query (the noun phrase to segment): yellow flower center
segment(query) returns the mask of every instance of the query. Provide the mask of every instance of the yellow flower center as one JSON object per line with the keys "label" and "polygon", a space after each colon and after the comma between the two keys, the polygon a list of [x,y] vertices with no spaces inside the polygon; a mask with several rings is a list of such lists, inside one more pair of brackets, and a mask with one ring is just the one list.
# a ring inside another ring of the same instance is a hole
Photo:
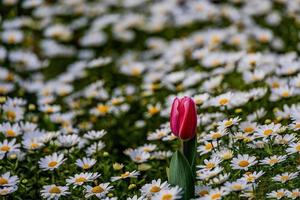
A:
{"label": "yellow flower center", "polygon": [[0,185],[3,185],[8,184],[8,180],[2,177],[0,177]]}
{"label": "yellow flower center", "polygon": [[53,113],[54,111],[55,110],[51,107],[49,107],[46,109],[46,113]]}
{"label": "yellow flower center", "polygon": [[284,196],[284,192],[280,192],[282,191],[278,192],[277,193],[277,197],[283,197]]}
{"label": "yellow flower center", "polygon": [[213,67],[216,67],[220,65],[221,63],[218,59],[214,59],[211,64],[212,64]]}
{"label": "yellow flower center", "polygon": [[48,163],[48,167],[52,168],[56,166],[58,163],[59,162],[53,161],[52,161]]}
{"label": "yellow flower center", "polygon": [[256,65],[256,60],[251,60],[250,59],[249,64],[253,66]]}
{"label": "yellow flower center", "polygon": [[60,188],[56,186],[53,186],[49,191],[49,193],[56,194],[60,194],[61,192]]}
{"label": "yellow flower center", "polygon": [[7,39],[7,42],[10,44],[14,44],[16,41],[16,39],[14,35],[9,35]]}
{"label": "yellow flower center", "polygon": [[31,143],[30,147],[32,148],[30,149],[35,149],[39,147],[39,144],[37,143]]}
{"label": "yellow flower center", "polygon": [[207,169],[211,169],[215,167],[215,163],[209,162],[211,163],[207,163],[206,166]]}
{"label": "yellow flower center", "polygon": [[90,165],[88,164],[83,164],[83,167],[81,168],[85,169],[89,169],[90,167]]}
{"label": "yellow flower center", "polygon": [[165,136],[165,133],[163,132],[159,132],[158,135],[159,138],[161,138]]}
{"label": "yellow flower center", "polygon": [[295,148],[299,153],[300,151],[300,144],[297,144]]}
{"label": "yellow flower center", "polygon": [[113,105],[117,105],[121,103],[121,101],[119,99],[115,98],[116,99],[112,99],[112,101],[111,101]]}
{"label": "yellow flower center", "polygon": [[247,182],[254,182],[255,178],[253,175],[249,175],[247,178]]}
{"label": "yellow flower center", "polygon": [[121,174],[121,178],[125,178],[129,176],[131,174],[128,172],[124,172],[126,173]]}
{"label": "yellow flower center", "polygon": [[223,159],[227,160],[228,159],[232,158],[232,156],[233,156],[231,152],[227,152],[223,154]]}
{"label": "yellow flower center", "polygon": [[300,192],[295,191],[291,193],[293,194],[291,195],[294,199],[295,198],[300,196]]}
{"label": "yellow flower center", "polygon": [[172,194],[164,194],[161,199],[162,200],[171,200],[173,196]]}
{"label": "yellow flower center", "polygon": [[78,177],[80,178],[76,178],[75,181],[77,183],[83,183],[87,181],[88,180],[84,177]]}
{"label": "yellow flower center", "polygon": [[139,76],[141,73],[141,69],[136,67],[131,69],[131,74],[134,76]]}
{"label": "yellow flower center", "polygon": [[231,42],[233,43],[231,44],[238,45],[239,45],[241,41],[240,38],[236,37],[235,37],[233,38],[232,38]]}
{"label": "yellow flower center", "polygon": [[214,146],[210,143],[207,143],[205,146],[205,150],[211,150],[213,147]]}
{"label": "yellow flower center", "polygon": [[159,192],[161,189],[160,187],[156,186],[152,186],[152,189],[151,187],[150,192],[155,193]]}
{"label": "yellow flower center", "polygon": [[148,110],[148,112],[152,115],[154,115],[158,113],[159,111],[159,109],[157,107],[153,106],[151,106]]}
{"label": "yellow flower center", "polygon": [[10,129],[6,131],[7,136],[10,137],[15,137],[16,135],[16,133],[12,130]]}
{"label": "yellow flower center", "polygon": [[136,155],[135,160],[139,161],[142,160],[141,156],[137,156]]}
{"label": "yellow flower center", "polygon": [[262,133],[266,136],[268,136],[272,134],[273,132],[273,130],[269,129],[266,130]]}
{"label": "yellow flower center", "polygon": [[7,91],[8,90],[4,87],[0,87],[0,94],[5,94]]}
{"label": "yellow flower center", "polygon": [[158,84],[153,83],[150,85],[150,89],[153,91],[159,88],[161,86]]}
{"label": "yellow flower center", "polygon": [[93,193],[101,193],[105,190],[100,186],[96,186],[92,188],[91,191]]}
{"label": "yellow flower center", "polygon": [[273,82],[271,87],[274,88],[279,88],[280,84],[277,82]]}
{"label": "yellow flower center", "polygon": [[228,104],[229,100],[227,98],[223,98],[219,100],[219,104],[223,106]]}
{"label": "yellow flower center", "polygon": [[273,165],[277,163],[278,161],[278,159],[274,158],[272,159],[270,159],[269,162],[272,166]]}
{"label": "yellow flower center", "polygon": [[196,99],[195,102],[198,106],[199,105],[203,103],[202,99]]}
{"label": "yellow flower center", "polygon": [[242,188],[242,186],[237,184],[238,185],[234,185],[231,187],[235,190],[241,190]]}
{"label": "yellow flower center", "polygon": [[284,92],[283,91],[281,95],[283,96],[281,97],[289,97],[290,95],[289,91],[285,91]]}
{"label": "yellow flower center", "polygon": [[199,196],[201,196],[202,197],[207,195],[208,194],[210,193],[206,190],[203,190],[199,192]]}
{"label": "yellow flower center", "polygon": [[289,178],[289,176],[285,175],[283,176],[280,177],[280,178],[282,182],[286,182]]}
{"label": "yellow flower center", "polygon": [[143,150],[145,152],[151,152],[151,149],[147,147],[144,147]]}
{"label": "yellow flower center", "polygon": [[300,128],[300,123],[297,123],[295,126],[295,128]]}
{"label": "yellow flower center", "polygon": [[213,194],[211,197],[212,200],[218,199],[221,198],[221,194],[219,193],[215,193],[217,194]]}
{"label": "yellow flower center", "polygon": [[238,165],[241,167],[246,167],[250,164],[247,160],[243,160],[241,161],[240,161]]}
{"label": "yellow flower center", "polygon": [[5,195],[9,194],[10,191],[6,189],[2,189],[0,192],[0,195]]}
{"label": "yellow flower center", "polygon": [[264,34],[259,36],[259,40],[262,42],[266,42],[269,41],[269,37],[266,35]]}
{"label": "yellow flower center", "polygon": [[220,43],[221,39],[218,35],[213,35],[211,39],[211,41],[213,44],[217,44]]}
{"label": "yellow flower center", "polygon": [[221,137],[222,135],[218,132],[214,133],[213,133],[212,137],[213,139],[217,139]]}
{"label": "yellow flower center", "polygon": [[6,145],[3,145],[0,149],[2,151],[6,152],[10,150],[10,146]]}
{"label": "yellow flower center", "polygon": [[227,127],[232,126],[233,123],[232,120],[229,120],[225,122],[225,126]]}
{"label": "yellow flower center", "polygon": [[7,111],[6,114],[7,119],[11,121],[14,121],[16,118],[16,113],[13,111]]}
{"label": "yellow flower center", "polygon": [[176,90],[179,91],[183,90],[184,89],[184,85],[183,84],[179,84],[176,86]]}
{"label": "yellow flower center", "polygon": [[105,114],[108,113],[109,109],[109,106],[105,105],[99,105],[98,104],[97,109],[101,114]]}
{"label": "yellow flower center", "polygon": [[255,130],[251,127],[247,127],[243,130],[247,133],[250,133],[254,131]]}

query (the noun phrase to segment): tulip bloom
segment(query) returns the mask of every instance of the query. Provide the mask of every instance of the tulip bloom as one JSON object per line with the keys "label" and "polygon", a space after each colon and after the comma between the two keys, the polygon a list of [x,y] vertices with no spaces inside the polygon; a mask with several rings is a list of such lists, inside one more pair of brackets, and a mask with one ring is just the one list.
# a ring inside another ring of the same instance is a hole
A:
{"label": "tulip bloom", "polygon": [[187,97],[185,97],[181,99],[177,98],[174,99],[172,106],[170,118],[170,126],[173,133],[175,135],[181,139],[183,140],[187,140],[191,139],[196,135],[197,119],[196,106],[194,102],[191,98]]}

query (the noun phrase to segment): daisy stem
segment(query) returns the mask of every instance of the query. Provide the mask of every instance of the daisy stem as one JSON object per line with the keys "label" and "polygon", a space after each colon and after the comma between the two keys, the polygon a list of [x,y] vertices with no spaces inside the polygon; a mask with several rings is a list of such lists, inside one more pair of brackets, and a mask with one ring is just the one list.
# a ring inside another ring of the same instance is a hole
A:
{"label": "daisy stem", "polygon": [[53,185],[55,182],[55,171],[52,171],[51,176],[51,180]]}

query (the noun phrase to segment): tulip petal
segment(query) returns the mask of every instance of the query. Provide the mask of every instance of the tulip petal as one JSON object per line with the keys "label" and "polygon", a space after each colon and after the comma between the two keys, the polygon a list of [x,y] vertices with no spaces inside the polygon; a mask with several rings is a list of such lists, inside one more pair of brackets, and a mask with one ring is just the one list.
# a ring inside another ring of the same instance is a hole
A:
{"label": "tulip petal", "polygon": [[195,104],[193,100],[191,98],[185,97],[181,102],[182,108],[182,112],[180,112],[180,120],[179,125],[180,123],[179,132],[179,137],[184,140],[193,138],[195,134],[197,121],[197,116]]}
{"label": "tulip petal", "polygon": [[170,116],[170,126],[172,131],[174,135],[178,136],[179,132],[179,112],[178,108],[180,104],[180,100],[177,98],[175,98],[173,102]]}

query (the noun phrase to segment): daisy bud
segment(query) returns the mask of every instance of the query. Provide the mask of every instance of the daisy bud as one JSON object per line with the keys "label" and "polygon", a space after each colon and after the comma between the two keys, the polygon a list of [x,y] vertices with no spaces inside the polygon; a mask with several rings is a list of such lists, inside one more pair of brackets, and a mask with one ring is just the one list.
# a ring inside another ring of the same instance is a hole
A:
{"label": "daisy bud", "polygon": [[105,157],[109,156],[109,153],[108,152],[104,152],[103,155]]}
{"label": "daisy bud", "polygon": [[120,170],[125,166],[123,164],[115,163],[113,165],[113,169],[116,170]]}
{"label": "daisy bud", "polygon": [[136,188],[136,185],[134,184],[130,184],[128,187],[129,190]]}
{"label": "daisy bud", "polygon": [[194,137],[196,132],[197,120],[196,106],[194,102],[191,98],[187,97],[185,97],[181,99],[177,98],[174,99],[172,106],[170,118],[170,124],[173,134],[183,140],[188,140]]}
{"label": "daisy bud", "polygon": [[6,101],[6,97],[1,96],[0,99],[0,103],[5,103]]}
{"label": "daisy bud", "polygon": [[108,193],[107,197],[108,196],[109,197],[113,197],[114,196],[113,193]]}

